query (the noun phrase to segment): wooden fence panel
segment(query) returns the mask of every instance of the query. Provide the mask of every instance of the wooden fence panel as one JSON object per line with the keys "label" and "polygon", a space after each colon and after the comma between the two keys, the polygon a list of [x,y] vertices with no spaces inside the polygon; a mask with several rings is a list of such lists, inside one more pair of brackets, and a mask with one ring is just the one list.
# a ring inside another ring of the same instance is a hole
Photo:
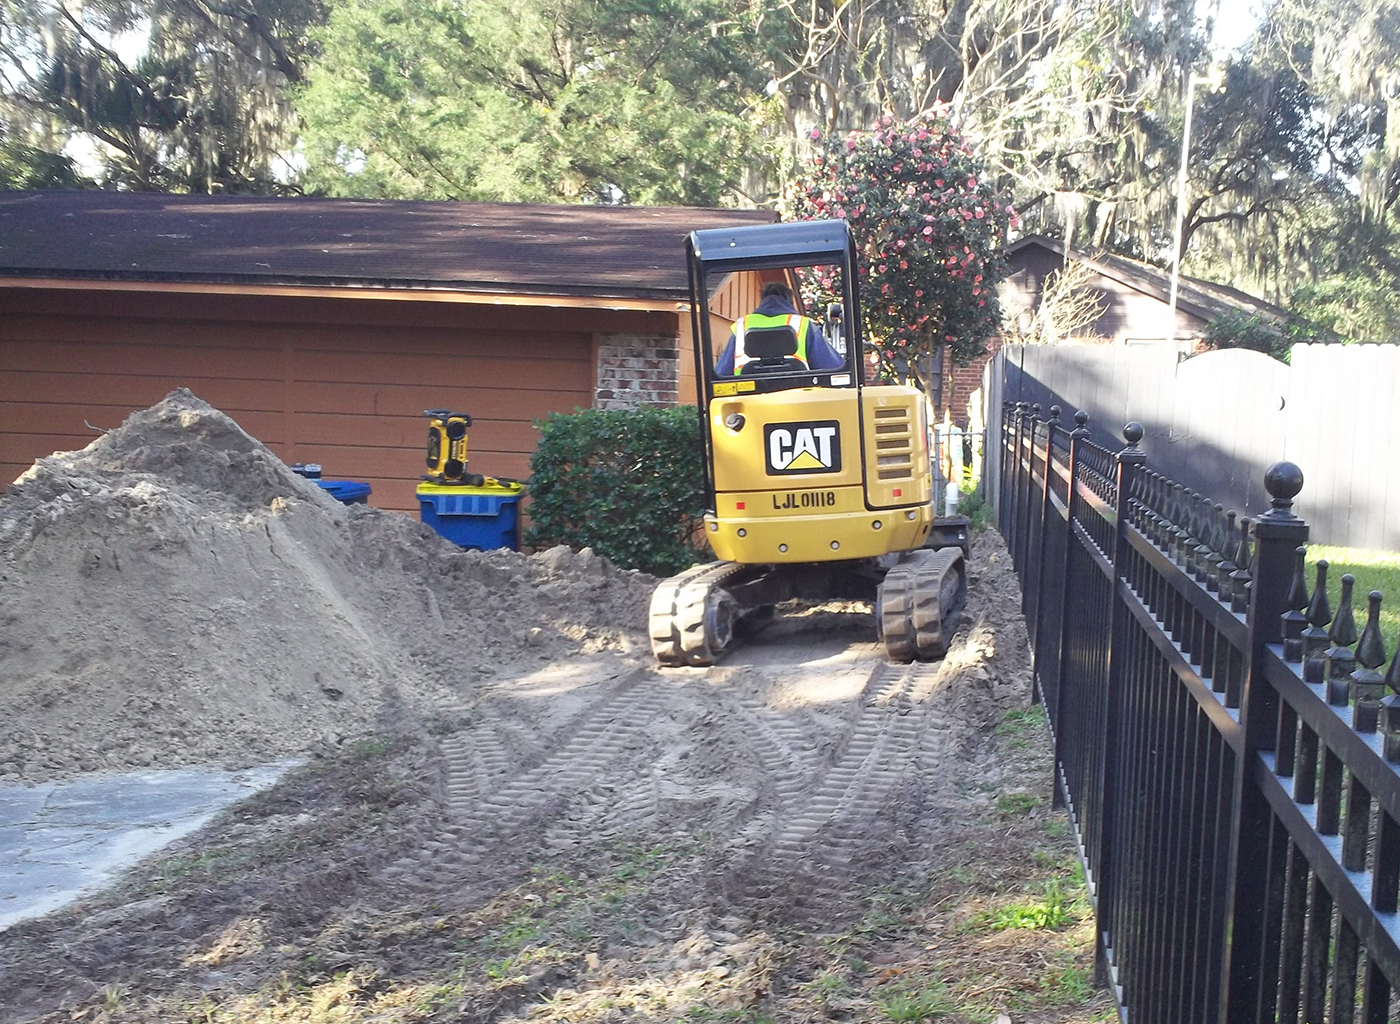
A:
{"label": "wooden fence panel", "polygon": [[1328,543],[1400,550],[1400,480],[1387,468],[1400,445],[1400,425],[1388,414],[1400,384],[1400,346],[1307,346],[1294,346],[1287,412],[1287,458],[1303,467],[1308,476],[1306,512],[1318,538]]}
{"label": "wooden fence panel", "polygon": [[1143,446],[1153,465],[1190,489],[1208,494],[1242,514],[1259,514],[1269,506],[1260,481],[1267,466],[1283,458],[1302,466],[1307,478],[1305,513],[1319,543],[1400,550],[1400,475],[1386,469],[1400,447],[1400,419],[1387,415],[1400,387],[1400,346],[1294,346],[1291,366],[1254,352],[1233,349],[1183,358],[1168,344],[1101,346],[1005,346],[996,363],[996,382],[1005,403],[1023,402],[1087,412],[1093,442],[1110,449],[1118,443],[1113,431],[1131,419],[1143,424]]}

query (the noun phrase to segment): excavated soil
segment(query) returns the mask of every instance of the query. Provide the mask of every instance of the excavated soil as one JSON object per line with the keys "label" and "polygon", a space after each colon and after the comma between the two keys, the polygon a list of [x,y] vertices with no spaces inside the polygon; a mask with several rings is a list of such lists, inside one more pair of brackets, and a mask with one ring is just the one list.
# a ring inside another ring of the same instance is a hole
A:
{"label": "excavated soil", "polygon": [[466,686],[574,654],[633,648],[654,580],[563,547],[528,558],[509,552],[463,552],[409,517],[340,504],[291,470],[228,417],[185,391],[179,391],[78,451],[42,459],[6,490],[0,511],[0,779],[42,780],[81,771],[266,760],[382,727],[400,712],[421,717],[451,703]]}
{"label": "excavated soil", "polygon": [[[1088,986],[1090,936],[1063,817],[1050,807],[1043,733],[1030,712],[1027,647],[1016,579],[999,537],[987,532],[974,545],[965,625],[940,663],[892,666],[875,645],[868,607],[795,605],[719,667],[657,671],[643,635],[651,578],[619,570],[586,551],[464,553],[403,516],[339,505],[292,472],[224,415],[181,391],[84,449],[42,460],[0,499],[0,771],[12,781],[146,765],[231,764],[309,752],[308,766],[83,905],[0,933],[0,1021],[409,1021],[799,1019],[1086,1021],[1104,1005]],[[1026,899],[1060,906],[1037,925],[1005,925],[1004,909]]]}

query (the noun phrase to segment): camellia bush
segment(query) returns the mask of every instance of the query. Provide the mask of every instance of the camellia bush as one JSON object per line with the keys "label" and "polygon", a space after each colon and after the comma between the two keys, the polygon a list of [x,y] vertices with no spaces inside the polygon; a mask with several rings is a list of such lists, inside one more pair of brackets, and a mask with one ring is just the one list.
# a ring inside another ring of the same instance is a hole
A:
{"label": "camellia bush", "polygon": [[[944,116],[932,114],[904,122],[885,116],[873,130],[830,138],[812,132],[816,151],[788,192],[793,213],[798,219],[843,218],[851,225],[861,255],[861,301],[864,330],[885,375],[905,378],[942,344],[954,361],[962,366],[985,351],[985,342],[1001,330],[1001,311],[995,289],[1007,272],[1003,251],[1008,227],[1016,223],[1010,199],[986,182],[982,166]],[[819,274],[809,281],[812,299],[822,302],[836,298],[822,293],[824,283]]]}
{"label": "camellia bush", "polygon": [[694,405],[665,408],[648,407],[634,410],[585,410],[570,414],[553,414],[537,424],[542,436],[532,459],[530,526],[524,540],[537,548],[563,543],[576,548],[587,546],[623,568],[634,568],[665,577],[708,557],[693,544],[701,529],[706,501],[703,453],[698,417]]}

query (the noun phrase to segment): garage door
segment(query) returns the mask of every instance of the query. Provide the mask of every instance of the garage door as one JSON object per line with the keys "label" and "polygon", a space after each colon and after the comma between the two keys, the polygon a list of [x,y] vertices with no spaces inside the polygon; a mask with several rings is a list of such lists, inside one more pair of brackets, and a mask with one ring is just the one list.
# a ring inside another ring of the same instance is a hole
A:
{"label": "garage door", "polygon": [[423,469],[426,407],[447,407],[472,414],[470,469],[477,473],[524,478],[538,435],[531,422],[549,413],[591,406],[593,389],[592,331],[609,326],[590,322],[608,314],[564,309],[368,299],[282,298],[19,289],[0,292],[0,478],[9,482],[43,454],[82,447],[136,409],[148,407],[175,387],[185,387],[230,415],[287,462],[320,462],[326,477],[365,480],[373,485],[373,505],[415,512],[414,488]]}

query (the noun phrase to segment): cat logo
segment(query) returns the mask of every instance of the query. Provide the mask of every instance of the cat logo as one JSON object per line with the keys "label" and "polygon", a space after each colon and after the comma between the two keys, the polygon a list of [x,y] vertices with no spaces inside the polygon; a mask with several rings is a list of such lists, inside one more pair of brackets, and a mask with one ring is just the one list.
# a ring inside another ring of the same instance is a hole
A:
{"label": "cat logo", "polygon": [[837,421],[818,421],[814,422],[776,423],[765,425],[766,470],[769,475],[806,474],[839,472],[841,468],[839,425]]}

